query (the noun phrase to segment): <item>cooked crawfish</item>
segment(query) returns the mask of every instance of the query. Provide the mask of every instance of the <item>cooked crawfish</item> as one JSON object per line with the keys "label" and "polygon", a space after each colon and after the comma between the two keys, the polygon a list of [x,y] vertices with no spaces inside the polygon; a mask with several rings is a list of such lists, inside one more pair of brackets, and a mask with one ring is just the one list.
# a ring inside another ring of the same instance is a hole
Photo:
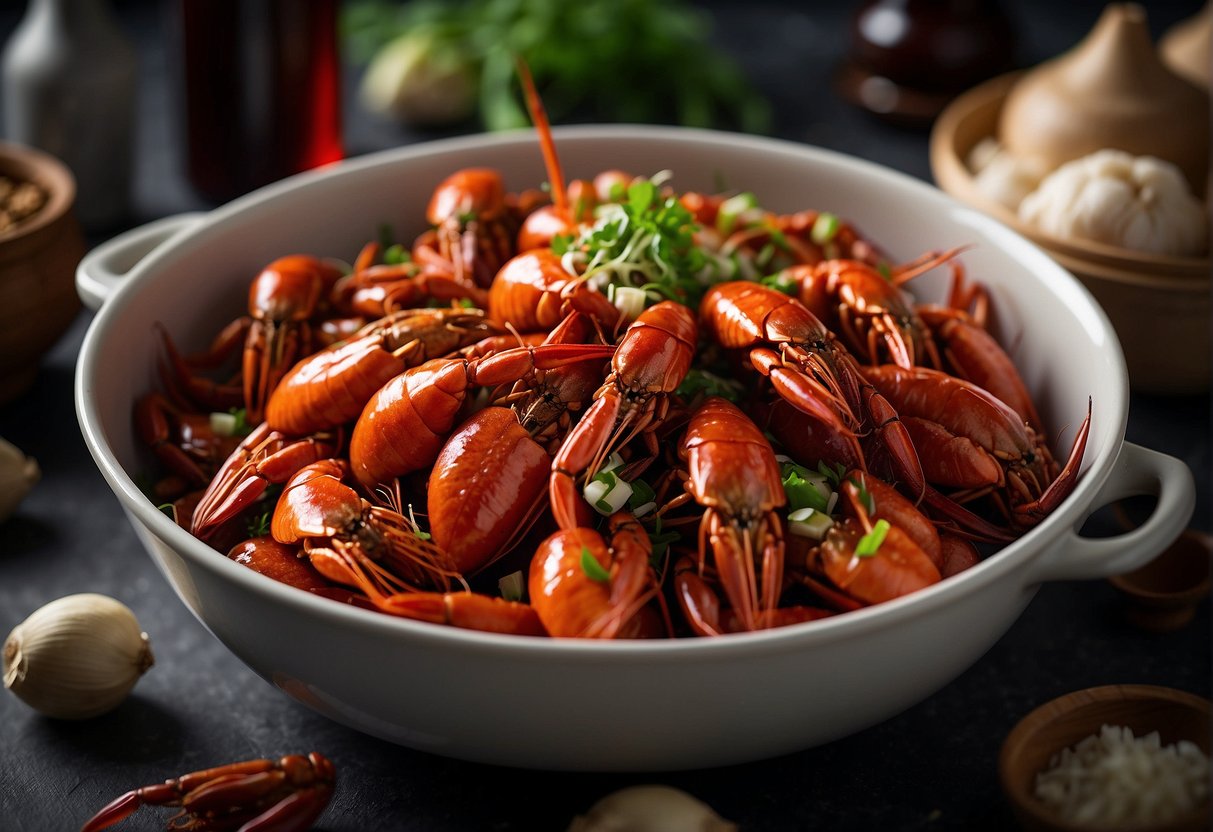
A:
{"label": "cooked crawfish", "polygon": [[800,302],[762,284],[737,281],[717,285],[706,293],[700,307],[700,320],[716,342],[725,348],[745,351],[751,364],[765,376],[783,399],[839,436],[855,459],[865,459],[855,431],[871,432],[879,441],[878,450],[886,456],[890,466],[913,494],[922,494],[925,485],[917,451],[898,415],[885,396],[863,378],[857,363],[836,340],[835,335]]}
{"label": "cooked crawfish", "polygon": [[248,332],[243,359],[243,378],[245,405],[250,423],[261,422],[265,404],[282,377],[299,358],[310,354],[312,347],[312,319],[318,313],[321,302],[341,274],[336,266],[309,255],[292,255],[274,260],[260,272],[250,285],[248,307],[252,322]]}
{"label": "cooked crawfish", "polygon": [[336,779],[335,767],[327,758],[315,752],[305,755],[287,755],[276,760],[262,759],[228,764],[183,775],[160,784],[142,787],[126,793],[105,806],[82,827],[82,832],[96,832],[113,826],[145,805],[179,806],[181,811],[169,819],[167,828],[214,832],[239,829],[249,832],[293,832],[309,828],[324,811],[332,796]]}
{"label": "cooked crawfish", "polygon": [[593,477],[610,452],[639,436],[645,442],[650,455],[656,455],[657,449],[653,431],[667,416],[670,396],[683,381],[693,361],[698,331],[694,314],[686,307],[671,301],[663,301],[645,310],[627,329],[613,355],[611,372],[595,395],[595,399],[564,442],[551,465],[551,498],[553,515],[562,529],[577,527],[576,506],[580,498],[576,493],[575,483],[582,471]]}
{"label": "cooked crawfish", "polygon": [[[630,512],[617,512],[608,519],[611,536],[609,546],[595,530],[583,527],[559,530],[542,542],[531,561],[529,575],[529,593],[531,604],[552,637],[627,638],[668,635],[670,626],[650,606],[650,600],[661,600],[658,576],[650,564],[652,549],[649,536]],[[586,557],[593,558],[601,570],[601,577],[591,577],[586,568]]]}
{"label": "cooked crawfish", "polygon": [[1060,469],[1042,438],[1007,404],[977,385],[929,368],[904,369],[888,365],[865,369],[865,376],[885,395],[894,402],[917,448],[921,448],[924,474],[932,484],[951,489],[950,499],[962,505],[989,495],[1014,529],[1026,529],[1039,522],[1073,491],[1090,427],[1090,410],[1078,430],[1065,467]]}
{"label": "cooked crawfish", "polygon": [[[498,270],[515,252],[514,238],[517,232],[517,222],[507,203],[504,182],[499,172],[489,168],[468,168],[453,173],[439,184],[433,192],[426,213],[426,219],[434,227],[433,238],[440,261],[448,263],[455,282],[472,286],[486,287],[491,284]],[[431,236],[423,235],[414,246],[414,260],[423,264],[435,262],[432,257],[419,249],[430,246]]]}
{"label": "cooked crawfish", "polygon": [[357,418],[374,393],[390,380],[409,368],[475,343],[501,330],[487,321],[484,311],[477,309],[410,309],[391,314],[368,324],[351,338],[301,360],[285,375],[269,400],[265,421],[274,429],[289,434],[300,435],[338,426]]}
{"label": "cooked crawfish", "polygon": [[[887,515],[885,537],[864,555],[858,552],[860,541],[872,533],[875,527],[872,516],[861,497],[860,486],[854,478],[843,481],[840,490],[844,510],[849,516],[831,526],[821,544],[811,549],[807,556],[808,575],[803,576],[806,583],[828,601],[843,609],[886,602],[941,581],[941,573],[933,560],[903,527],[899,518]],[[818,582],[812,575],[821,575],[829,584]]]}
{"label": "cooked crawfish", "polygon": [[687,464],[686,490],[693,500],[705,508],[699,530],[699,575],[704,573],[709,549],[716,573],[742,629],[752,630],[768,626],[768,619],[778,607],[782,586],[784,547],[782,522],[775,510],[786,504],[779,466],[769,443],[757,427],[740,409],[721,397],[710,397],[692,416],[679,447],[679,455]]}

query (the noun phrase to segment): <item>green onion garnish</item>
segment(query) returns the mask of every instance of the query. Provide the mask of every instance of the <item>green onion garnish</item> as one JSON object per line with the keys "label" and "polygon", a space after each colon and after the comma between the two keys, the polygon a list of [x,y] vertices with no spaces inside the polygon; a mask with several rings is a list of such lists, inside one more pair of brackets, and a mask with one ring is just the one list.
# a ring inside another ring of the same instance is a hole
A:
{"label": "green onion garnish", "polygon": [[817,218],[810,232],[810,239],[819,246],[823,246],[833,240],[839,229],[840,223],[836,215],[823,211]]}
{"label": "green onion garnish", "polygon": [[581,553],[581,566],[586,576],[595,581],[602,583],[609,582],[609,572],[600,564],[587,547],[583,546]]}
{"label": "green onion garnish", "polygon": [[869,557],[874,556],[885,539],[890,527],[886,520],[882,519],[877,521],[870,532],[861,537],[856,546],[854,554],[857,557]]}

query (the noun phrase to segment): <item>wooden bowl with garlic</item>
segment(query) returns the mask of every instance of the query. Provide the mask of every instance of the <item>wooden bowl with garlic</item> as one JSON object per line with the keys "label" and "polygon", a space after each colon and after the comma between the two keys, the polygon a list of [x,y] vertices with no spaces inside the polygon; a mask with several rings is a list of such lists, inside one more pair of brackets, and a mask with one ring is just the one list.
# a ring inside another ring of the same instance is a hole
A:
{"label": "wooden bowl with garlic", "polygon": [[1143,392],[1181,394],[1208,391],[1211,379],[1209,209],[1205,191],[1208,174],[1209,94],[1167,68],[1150,39],[1142,9],[1134,4],[1110,4],[1087,39],[1070,51],[1029,71],[1000,76],[960,96],[943,112],[933,127],[930,146],[932,173],[941,189],[994,217],[1040,246],[1087,287],[1107,314],[1122,344],[1133,389]]}

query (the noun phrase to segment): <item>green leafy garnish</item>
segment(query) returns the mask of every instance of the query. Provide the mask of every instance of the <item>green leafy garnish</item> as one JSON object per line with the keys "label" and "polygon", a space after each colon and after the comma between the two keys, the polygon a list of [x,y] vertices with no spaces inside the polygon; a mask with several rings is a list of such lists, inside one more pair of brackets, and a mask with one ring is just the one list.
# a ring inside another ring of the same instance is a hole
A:
{"label": "green leafy garnish", "polygon": [[269,509],[258,514],[250,516],[247,523],[248,537],[262,537],[270,534],[272,513]]}
{"label": "green leafy garnish", "polygon": [[634,512],[646,505],[653,502],[656,498],[656,492],[648,483],[638,478],[631,481],[632,493],[628,500],[628,507]]}
{"label": "green leafy garnish", "polygon": [[857,542],[854,553],[855,557],[870,557],[876,555],[880,546],[885,539],[890,528],[890,524],[886,520],[882,519],[876,522],[871,531],[866,534]]}
{"label": "green leafy garnish", "polygon": [[734,379],[724,377],[705,370],[691,368],[676,391],[677,395],[690,400],[701,394],[708,397],[717,396],[724,398],[734,403],[740,402],[744,395],[744,384]]}
{"label": "green leafy garnish", "polygon": [[785,272],[781,271],[763,278],[759,282],[763,285],[776,290],[793,297],[797,296],[799,292],[799,287],[796,281]]}
{"label": "green leafy garnish", "polygon": [[407,263],[411,261],[411,254],[407,248],[401,244],[396,243],[389,246],[385,249],[383,256],[383,263],[390,265],[397,265]]}
{"label": "green leafy garnish", "polygon": [[642,180],[629,185],[624,202],[602,206],[596,222],[573,241],[559,240],[553,249],[559,254],[572,256],[580,273],[602,291],[611,285],[634,286],[693,307],[697,306],[704,287],[698,277],[709,263],[703,251],[694,244],[693,235],[698,226],[691,214],[674,195],[662,197],[655,182]]}
{"label": "green leafy garnish", "polygon": [[244,408],[230,408],[228,412],[234,417],[235,421],[232,434],[234,436],[247,436],[252,433],[254,426],[249,424],[247,417],[247,410]]}
{"label": "green leafy garnish", "polygon": [[587,577],[597,582],[604,583],[609,582],[609,573],[596,559],[588,547],[583,546],[581,552],[581,567]]}

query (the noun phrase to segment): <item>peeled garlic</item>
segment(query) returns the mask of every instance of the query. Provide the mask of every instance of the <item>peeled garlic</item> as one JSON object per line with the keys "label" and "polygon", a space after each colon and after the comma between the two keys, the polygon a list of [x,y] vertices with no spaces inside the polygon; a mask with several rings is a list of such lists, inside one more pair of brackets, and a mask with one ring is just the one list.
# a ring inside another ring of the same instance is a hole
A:
{"label": "peeled garlic", "polygon": [[108,712],[120,704],[140,677],[154,662],[148,639],[130,609],[115,599],[99,594],[88,593],[62,597],[38,609],[10,633],[3,646],[3,676],[5,686],[30,706],[47,716],[64,719],[85,719]]}
{"label": "peeled garlic", "polygon": [[721,818],[706,804],[687,793],[669,786],[655,785],[644,785],[626,788],[608,795],[596,803],[586,815],[575,817],[567,832],[736,832],[739,826]]}
{"label": "peeled garlic", "polygon": [[0,438],[0,523],[10,516],[40,478],[40,470],[35,460],[26,456],[14,445]]}

